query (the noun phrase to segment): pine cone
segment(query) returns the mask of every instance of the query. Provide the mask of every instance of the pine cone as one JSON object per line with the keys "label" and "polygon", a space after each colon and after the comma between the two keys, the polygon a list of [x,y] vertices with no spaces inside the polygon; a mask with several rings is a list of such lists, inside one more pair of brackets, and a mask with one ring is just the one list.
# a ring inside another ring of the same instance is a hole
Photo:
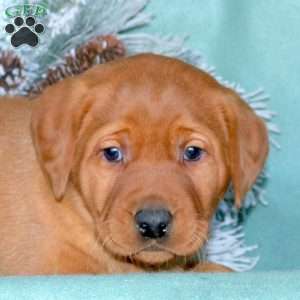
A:
{"label": "pine cone", "polygon": [[85,71],[91,67],[96,64],[100,64],[116,59],[116,58],[125,56],[125,49],[123,43],[115,37],[111,35],[105,36],[99,36],[93,39],[84,45],[80,47],[75,50],[71,51],[71,54],[65,57],[65,63],[61,65],[54,68],[49,69],[44,79],[35,86],[29,90],[29,94],[34,95],[39,94],[44,88],[57,82],[65,78],[79,74]]}
{"label": "pine cone", "polygon": [[17,90],[18,86],[21,84],[25,77],[23,73],[24,73],[24,67],[19,58],[19,57],[12,52],[8,51],[2,51],[4,52],[0,52],[0,94],[7,94],[14,93],[14,90]]}

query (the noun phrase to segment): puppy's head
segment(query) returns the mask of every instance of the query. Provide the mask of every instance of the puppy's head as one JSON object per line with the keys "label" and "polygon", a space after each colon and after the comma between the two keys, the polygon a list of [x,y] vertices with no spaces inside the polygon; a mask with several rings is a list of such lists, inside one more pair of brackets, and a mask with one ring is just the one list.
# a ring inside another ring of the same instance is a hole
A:
{"label": "puppy's head", "polygon": [[148,264],[160,264],[179,256],[190,256],[200,249],[207,237],[209,223],[220,200],[228,188],[229,183],[233,184],[237,207],[251,186],[262,168],[268,151],[267,131],[263,123],[243,101],[232,91],[220,85],[208,74],[178,60],[155,55],[146,54],[120,60],[93,68],[81,76],[69,79],[45,90],[33,115],[32,121],[33,137],[40,162],[48,178],[56,198],[62,199],[68,185],[77,188],[95,222],[99,240],[110,253]]}

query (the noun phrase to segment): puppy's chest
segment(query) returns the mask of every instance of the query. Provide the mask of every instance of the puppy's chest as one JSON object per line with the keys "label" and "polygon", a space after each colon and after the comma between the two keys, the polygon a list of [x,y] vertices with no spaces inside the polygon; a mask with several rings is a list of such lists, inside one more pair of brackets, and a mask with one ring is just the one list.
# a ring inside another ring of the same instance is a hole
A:
{"label": "puppy's chest", "polygon": [[107,257],[95,235],[93,229],[74,221],[70,222],[57,222],[54,230],[53,239],[50,247],[53,249],[53,255],[49,254],[49,258],[54,269],[54,273],[77,274],[85,273],[90,274],[107,273],[107,269],[105,267],[105,262],[107,261]]}
{"label": "puppy's chest", "polygon": [[69,235],[68,239],[59,242],[59,252],[58,252],[55,260],[52,259],[51,263],[54,269],[54,273],[79,274],[107,274],[144,272],[145,270],[142,268],[125,260],[116,257],[104,249],[99,241],[90,234],[79,236],[78,232],[70,239],[72,235]]}

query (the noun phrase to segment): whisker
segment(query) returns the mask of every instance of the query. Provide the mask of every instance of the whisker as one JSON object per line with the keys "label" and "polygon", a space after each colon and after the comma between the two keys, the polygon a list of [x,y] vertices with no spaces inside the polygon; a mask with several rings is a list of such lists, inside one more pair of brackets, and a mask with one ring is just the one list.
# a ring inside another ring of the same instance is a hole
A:
{"label": "whisker", "polygon": [[98,245],[99,247],[100,236],[98,235],[99,236],[96,235],[94,244],[91,248],[91,253],[93,253],[97,247]]}
{"label": "whisker", "polygon": [[105,244],[109,241],[113,241],[112,240],[110,236],[109,234],[107,237],[105,237],[102,243],[102,247],[105,248]]}
{"label": "whisker", "polygon": [[199,240],[197,235],[196,235],[194,232],[190,241],[190,244],[194,244],[195,243]]}
{"label": "whisker", "polygon": [[[90,252],[93,257],[95,255],[93,255],[95,251],[99,245],[100,236],[96,236],[95,240],[92,247],[91,246]],[[88,270],[90,266],[89,262],[87,259],[85,266],[86,264],[86,269]]]}
{"label": "whisker", "polygon": [[174,217],[178,212],[179,211],[183,210],[183,208],[182,207],[179,207],[175,208],[175,209],[172,213]]}
{"label": "whisker", "polygon": [[194,234],[200,238],[205,240],[206,242],[208,238],[207,237],[201,230],[195,230],[193,234]]}
{"label": "whisker", "polygon": [[134,216],[134,213],[132,211],[125,209],[123,210],[131,216]]}

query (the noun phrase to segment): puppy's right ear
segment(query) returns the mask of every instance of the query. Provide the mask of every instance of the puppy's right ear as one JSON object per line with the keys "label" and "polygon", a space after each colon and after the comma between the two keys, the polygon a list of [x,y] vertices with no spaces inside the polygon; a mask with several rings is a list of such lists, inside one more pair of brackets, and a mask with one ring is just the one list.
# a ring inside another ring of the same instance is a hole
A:
{"label": "puppy's right ear", "polygon": [[234,91],[227,90],[226,105],[225,109],[227,117],[226,123],[228,128],[228,133],[229,139],[227,149],[228,147],[228,152],[230,172],[235,195],[235,203],[237,207],[240,207],[243,199],[254,183],[257,177],[263,168],[267,157],[269,147],[268,138],[268,132],[263,120],[258,117],[255,113]]}
{"label": "puppy's right ear", "polygon": [[87,109],[83,108],[87,102],[85,100],[87,88],[80,80],[70,78],[56,84],[45,89],[42,95],[34,101],[38,101],[37,102],[32,115],[32,135],[37,155],[41,165],[49,180],[56,199],[60,200],[64,195],[73,163],[77,136],[82,120]]}

